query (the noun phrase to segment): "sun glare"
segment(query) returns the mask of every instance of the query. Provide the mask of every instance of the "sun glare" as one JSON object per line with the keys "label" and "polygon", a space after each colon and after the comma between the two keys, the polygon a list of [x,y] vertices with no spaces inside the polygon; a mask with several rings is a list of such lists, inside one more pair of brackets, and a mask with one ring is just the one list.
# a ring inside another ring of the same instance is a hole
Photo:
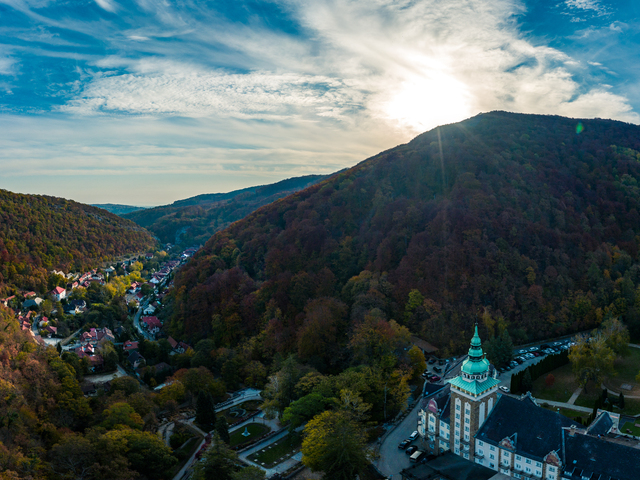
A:
{"label": "sun glare", "polygon": [[439,125],[459,121],[470,116],[469,95],[465,85],[446,73],[435,71],[431,71],[425,75],[415,76],[402,82],[398,92],[389,100],[384,103],[383,110],[385,116],[398,122],[401,126],[420,132]]}

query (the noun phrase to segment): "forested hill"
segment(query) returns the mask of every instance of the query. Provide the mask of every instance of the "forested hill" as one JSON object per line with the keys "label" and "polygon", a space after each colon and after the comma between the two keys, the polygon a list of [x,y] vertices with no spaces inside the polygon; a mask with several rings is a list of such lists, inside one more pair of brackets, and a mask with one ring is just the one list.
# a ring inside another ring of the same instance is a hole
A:
{"label": "forested hill", "polygon": [[[177,277],[172,332],[195,338],[210,336],[222,347],[255,335],[254,345],[267,345],[282,351],[297,351],[301,358],[321,354],[322,342],[330,338],[331,350],[348,343],[354,325],[373,315],[396,320],[427,340],[453,353],[467,349],[474,319],[482,318],[481,335],[486,339],[505,326],[517,342],[591,328],[608,315],[621,315],[638,337],[640,265],[637,260],[640,229],[640,127],[620,122],[492,112],[424,133],[408,143],[382,153],[320,183],[259,210],[212,237]],[[312,299],[331,299],[347,306],[350,324],[338,327],[327,313],[323,324],[311,312]],[[308,339],[313,338],[318,351],[303,351]]]}
{"label": "forested hill", "polygon": [[123,215],[149,230],[163,242],[181,244],[186,246],[205,243],[214,233],[241,219],[258,208],[316,183],[326,177],[321,175],[309,175],[307,176],[290,178],[273,184],[246,188],[227,193],[205,194],[177,201],[170,205],[141,210]]}
{"label": "forested hill", "polygon": [[65,199],[45,196],[16,194],[0,189],[0,297],[15,287],[44,293],[47,288],[48,270],[57,269],[76,271],[97,266],[108,258],[125,254],[145,251],[156,243],[148,232],[134,223],[104,210]]}

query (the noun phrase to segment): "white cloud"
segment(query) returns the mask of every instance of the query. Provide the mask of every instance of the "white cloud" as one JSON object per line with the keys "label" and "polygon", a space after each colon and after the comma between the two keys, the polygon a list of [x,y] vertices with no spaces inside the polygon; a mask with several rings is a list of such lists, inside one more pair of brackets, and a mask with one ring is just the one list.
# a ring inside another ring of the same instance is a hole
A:
{"label": "white cloud", "polygon": [[295,74],[276,74],[265,72],[255,72],[248,74],[232,74],[216,71],[205,71],[183,63],[144,61],[136,65],[136,73],[110,76],[98,75],[75,100],[62,107],[63,112],[86,115],[98,113],[184,116],[188,117],[249,118],[272,119],[314,114],[326,117],[341,117],[362,100],[362,95],[339,80],[327,77]]}
{"label": "white cloud", "polygon": [[102,8],[103,9],[111,13],[115,13],[117,10],[117,4],[112,0],[95,0],[96,4]]}

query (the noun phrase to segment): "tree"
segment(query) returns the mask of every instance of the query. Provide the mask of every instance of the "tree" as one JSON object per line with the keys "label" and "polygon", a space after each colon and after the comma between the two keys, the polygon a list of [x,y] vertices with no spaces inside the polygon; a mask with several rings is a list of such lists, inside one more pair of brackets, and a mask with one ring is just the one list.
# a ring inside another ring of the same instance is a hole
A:
{"label": "tree", "polygon": [[230,437],[228,428],[228,424],[226,418],[222,416],[217,418],[215,425],[215,429],[222,441],[228,444],[230,441]]}
{"label": "tree", "polygon": [[104,360],[104,367],[106,371],[111,371],[116,369],[118,360],[118,355],[112,343],[110,342],[106,342],[101,346],[100,352]]}
{"label": "tree", "polygon": [[521,389],[526,392],[530,392],[532,389],[532,379],[531,374],[529,369],[527,368],[523,376],[522,380]]}
{"label": "tree", "polygon": [[89,440],[78,434],[69,434],[64,437],[61,442],[53,446],[50,453],[52,461],[51,465],[54,471],[59,474],[64,475],[71,474],[73,479],[82,480],[90,477],[94,460],[95,450]]}
{"label": "tree", "polygon": [[291,432],[318,414],[325,410],[327,403],[326,399],[321,395],[317,393],[312,393],[292,402],[284,411],[282,418],[283,422],[289,422],[289,428]]}
{"label": "tree", "polygon": [[197,395],[196,408],[196,422],[203,427],[206,431],[210,431],[216,423],[216,419],[215,404],[211,393],[207,391],[202,391]]}
{"label": "tree", "polygon": [[424,355],[421,349],[415,345],[407,352],[412,370],[412,378],[415,379],[419,377],[426,368],[426,360]]}
{"label": "tree", "polygon": [[555,378],[553,374],[549,373],[545,379],[545,384],[547,387],[551,387],[555,382]]}
{"label": "tree", "polygon": [[102,424],[105,428],[110,429],[126,426],[137,429],[142,429],[144,423],[140,415],[136,413],[132,406],[125,402],[118,402],[113,404],[103,412],[104,418]]}
{"label": "tree", "polygon": [[613,317],[606,320],[602,325],[600,330],[602,334],[605,337],[606,345],[618,355],[623,355],[628,352],[630,337],[628,329],[617,317]]}
{"label": "tree", "polygon": [[[197,480],[207,480],[211,479],[222,480],[239,480],[243,478],[236,475],[240,470],[237,453],[230,449],[227,444],[223,441],[218,433],[214,433],[211,446],[206,452],[202,461],[197,462],[192,479]],[[253,478],[248,475],[247,479]],[[258,479],[261,477],[253,477]]]}
{"label": "tree", "polygon": [[576,336],[575,340],[576,344],[570,350],[568,355],[574,373],[578,379],[580,386],[586,389],[588,382],[592,381],[599,386],[604,376],[615,375],[614,365],[615,357],[615,353],[607,344],[607,338],[601,333],[597,333],[592,336],[583,334]]}
{"label": "tree", "polygon": [[303,463],[313,471],[323,471],[323,479],[340,480],[352,480],[363,471],[368,462],[366,446],[366,437],[362,428],[344,412],[338,411],[325,411],[308,422],[304,430],[304,439],[302,445]]}
{"label": "tree", "polygon": [[506,366],[512,361],[513,355],[513,345],[512,340],[507,330],[505,328],[499,335],[488,340],[483,346],[491,363],[500,368]]}
{"label": "tree", "polygon": [[269,378],[269,382],[263,394],[266,399],[262,406],[267,418],[281,417],[285,409],[291,402],[297,398],[295,390],[295,387],[304,373],[302,367],[298,364],[293,356],[289,356],[283,363],[281,370]]}
{"label": "tree", "polygon": [[618,403],[618,405],[621,410],[625,408],[625,399],[623,393],[621,392],[619,396]]}

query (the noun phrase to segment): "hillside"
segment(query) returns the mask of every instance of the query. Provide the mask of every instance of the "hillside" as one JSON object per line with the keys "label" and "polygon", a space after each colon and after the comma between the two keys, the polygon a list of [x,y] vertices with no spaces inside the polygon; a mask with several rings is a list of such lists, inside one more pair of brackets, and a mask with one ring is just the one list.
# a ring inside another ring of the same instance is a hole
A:
{"label": "hillside", "polygon": [[[578,120],[559,117],[492,112],[424,133],[408,143],[382,153],[305,190],[260,209],[211,238],[177,277],[170,332],[194,339],[210,336],[218,346],[233,346],[252,336],[255,351],[295,351],[303,359],[324,354],[308,349],[310,338],[330,343],[331,351],[352,341],[352,330],[368,317],[394,319],[451,354],[465,350],[474,320],[481,319],[482,338],[489,338],[500,328],[508,328],[516,343],[591,328],[608,315],[621,315],[637,338],[640,334],[638,245],[640,230],[640,126],[604,120]],[[333,302],[348,307],[348,325],[332,324],[331,315],[320,322],[313,312],[317,302]],[[328,353],[321,361],[336,361]]]}
{"label": "hillside", "polygon": [[135,252],[143,252],[156,244],[150,234],[134,223],[98,208],[55,197],[17,194],[0,189],[0,295],[8,292],[11,286],[42,292],[47,290],[48,271],[55,268],[67,271],[77,271],[97,266],[108,258]]}
{"label": "hillside", "polygon": [[128,205],[114,204],[108,203],[110,204],[93,204],[92,206],[104,209],[111,213],[122,216],[128,213],[146,209],[144,207],[134,206]]}
{"label": "hillside", "polygon": [[170,205],[141,210],[123,215],[149,230],[163,242],[187,245],[203,244],[215,233],[247,215],[262,206],[321,181],[326,176],[316,175],[307,176],[291,178],[274,184],[245,188],[227,193],[205,194],[177,201]]}

